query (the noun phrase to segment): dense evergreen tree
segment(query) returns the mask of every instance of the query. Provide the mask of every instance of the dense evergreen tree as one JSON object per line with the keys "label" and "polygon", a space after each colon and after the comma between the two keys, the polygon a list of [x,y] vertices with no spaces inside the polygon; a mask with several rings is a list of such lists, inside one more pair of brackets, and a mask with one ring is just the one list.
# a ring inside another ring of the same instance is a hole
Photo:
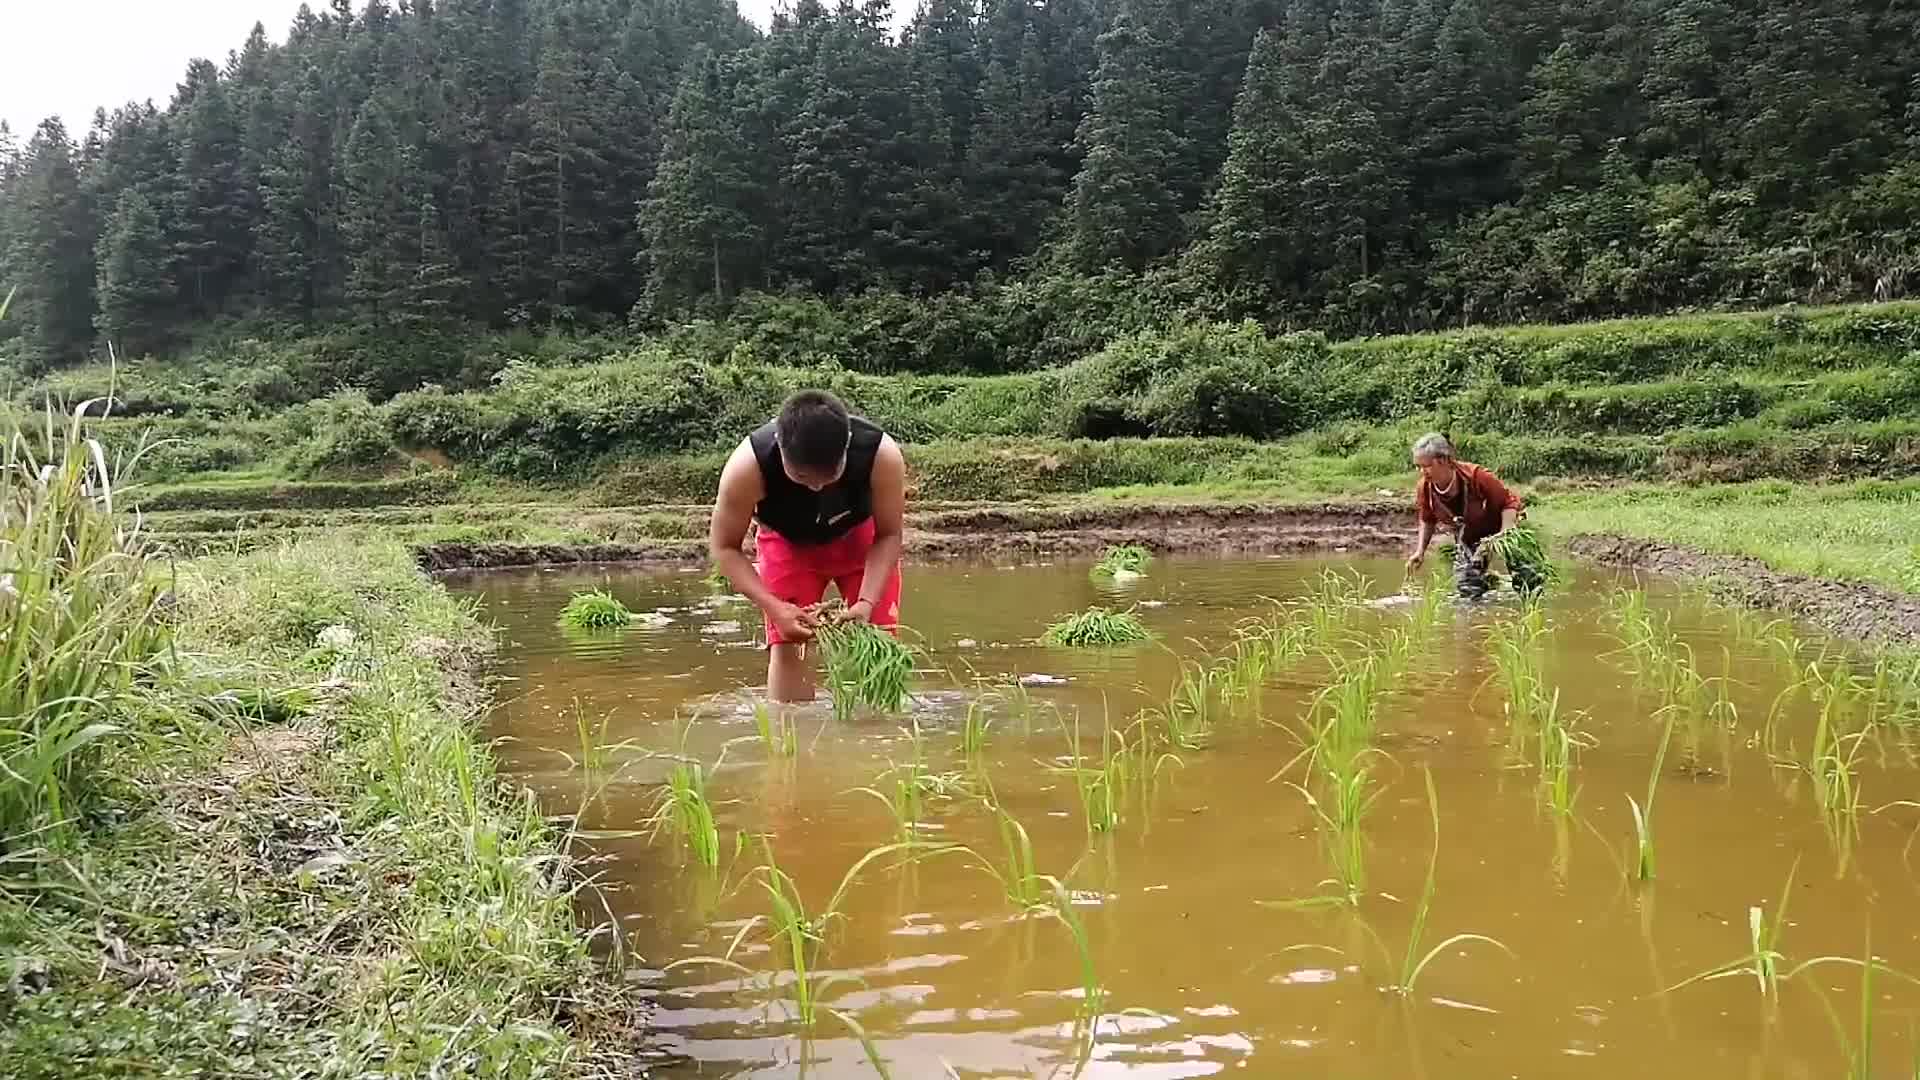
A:
{"label": "dense evergreen tree", "polygon": [[1071,194],[1065,245],[1066,257],[1080,270],[1097,270],[1114,265],[1136,270],[1174,250],[1181,239],[1182,169],[1187,163],[1187,142],[1176,130],[1178,111],[1171,66],[1173,48],[1162,34],[1167,26],[1153,0],[1141,0],[1139,14],[1124,8],[1101,38],[1092,110],[1082,125],[1081,141],[1085,157]]}
{"label": "dense evergreen tree", "polygon": [[105,337],[134,350],[163,348],[209,318],[390,326],[453,320],[549,326],[723,310],[746,291],[793,291],[846,299],[877,290],[928,296],[1026,274],[1030,297],[1087,298],[1080,275],[1149,272],[1204,309],[1344,332],[1652,311],[1675,306],[1907,295],[1920,283],[1920,3],[1783,0],[1762,10],[1709,0],[923,0],[896,39],[887,0],[794,0],[762,35],[726,0],[330,0],[295,16],[282,43],[255,25],[220,62],[194,61],[166,106],[138,102],[98,113],[77,141],[58,123],[0,140],[0,285],[20,288],[0,349],[27,366],[81,359]]}

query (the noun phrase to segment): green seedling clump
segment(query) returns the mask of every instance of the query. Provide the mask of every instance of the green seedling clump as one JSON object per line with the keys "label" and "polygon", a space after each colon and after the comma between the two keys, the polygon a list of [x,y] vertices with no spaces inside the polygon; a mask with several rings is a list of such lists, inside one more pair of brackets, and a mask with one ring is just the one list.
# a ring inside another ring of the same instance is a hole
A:
{"label": "green seedling clump", "polygon": [[631,613],[623,604],[604,589],[572,594],[561,615],[561,621],[564,625],[579,629],[600,629],[626,625],[631,619]]}
{"label": "green seedling clump", "polygon": [[1113,612],[1101,607],[1095,607],[1050,625],[1042,638],[1046,644],[1071,647],[1097,647],[1144,642],[1152,636],[1143,622],[1131,612]]}
{"label": "green seedling clump", "polygon": [[836,717],[844,718],[863,707],[886,713],[898,713],[905,704],[913,662],[912,652],[890,633],[865,622],[828,622],[821,627],[816,638],[821,647]]}
{"label": "green seedling clump", "polygon": [[1128,544],[1107,548],[1093,568],[1093,575],[1103,577],[1112,577],[1123,574],[1138,575],[1143,573],[1152,560],[1152,553],[1144,546]]}

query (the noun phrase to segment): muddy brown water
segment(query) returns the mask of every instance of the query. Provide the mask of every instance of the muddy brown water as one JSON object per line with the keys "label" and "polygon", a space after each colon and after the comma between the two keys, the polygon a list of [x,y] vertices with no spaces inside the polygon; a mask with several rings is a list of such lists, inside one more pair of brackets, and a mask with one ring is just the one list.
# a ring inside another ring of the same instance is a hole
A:
{"label": "muddy brown water", "polygon": [[[1634,884],[1630,796],[1643,797],[1660,731],[1656,700],[1618,655],[1604,598],[1627,578],[1584,570],[1550,602],[1546,674],[1597,743],[1579,760],[1577,817],[1569,823],[1542,810],[1534,772],[1514,760],[1485,632],[1507,607],[1447,615],[1380,711],[1381,793],[1366,826],[1366,891],[1356,909],[1273,907],[1318,893],[1331,872],[1298,780],[1296,725],[1329,671],[1309,661],[1273,671],[1259,708],[1222,722],[1208,748],[1181,752],[1148,800],[1130,799],[1118,829],[1089,838],[1072,781],[1055,770],[1068,739],[1051,713],[1078,719],[1090,746],[1104,714],[1119,724],[1164,698],[1182,659],[1225,647],[1236,624],[1310,591],[1326,571],[1368,575],[1375,597],[1399,588],[1394,561],[1288,557],[1166,560],[1125,588],[1096,582],[1083,561],[1024,566],[944,564],[910,568],[904,614],[925,648],[914,710],[930,772],[961,774],[958,726],[983,687],[1039,674],[1032,729],[1002,707],[982,764],[997,797],[1031,832],[1037,869],[1067,883],[1104,996],[1092,1024],[1082,1023],[1082,956],[1062,922],[1017,912],[995,880],[962,855],[868,871],[853,884],[820,952],[822,1012],[810,1038],[796,1028],[763,926],[741,929],[768,909],[756,843],[734,858],[733,835],[763,835],[810,905],[822,906],[860,856],[897,835],[885,807],[859,789],[914,752],[898,718],[835,720],[823,705],[797,711],[798,754],[781,760],[754,742],[753,689],[765,681],[754,610],[710,595],[695,572],[631,569],[493,572],[453,580],[504,631],[496,733],[505,770],[558,814],[575,810],[588,790],[575,717],[585,715],[617,743],[586,813],[601,883],[589,919],[618,915],[635,978],[654,1000],[653,1044],[678,1060],[662,1076],[875,1076],[861,1043],[829,1007],[855,1019],[896,1077],[1186,1076],[1417,1077],[1845,1077],[1861,1036],[1858,965],[1818,964],[1766,999],[1749,976],[1664,989],[1749,953],[1748,908],[1772,911],[1798,863],[1780,947],[1784,970],[1814,957],[1876,954],[1890,969],[1920,974],[1912,809],[1863,814],[1851,849],[1834,844],[1801,774],[1762,747],[1756,733],[1790,671],[1774,650],[1735,634],[1736,616],[1665,583],[1647,586],[1711,676],[1730,658],[1740,722],[1723,737],[1706,737],[1695,769],[1673,753],[1656,795],[1657,880]],[[727,853],[717,876],[692,867],[669,837],[617,836],[643,827],[674,752],[705,761]],[[1158,645],[1080,652],[1032,644],[1050,618],[1091,604],[1136,605]],[[1874,979],[1873,1076],[1914,1076],[1920,991],[1887,973]],[[1393,992],[1434,846],[1421,769],[1430,767],[1440,806],[1439,858],[1422,951],[1459,932],[1492,936],[1506,949],[1463,943],[1440,951],[1408,995]],[[978,796],[933,798],[918,838],[999,854],[1000,832]],[[571,590],[602,586],[661,624],[596,635],[562,631],[555,619]],[[1862,802],[1868,809],[1920,796],[1911,757],[1890,737],[1863,755]],[[1781,755],[1810,746],[1813,708],[1795,697],[1781,726]],[[1352,620],[1362,630],[1391,627],[1403,611],[1362,609]],[[756,976],[675,962],[727,953]]]}

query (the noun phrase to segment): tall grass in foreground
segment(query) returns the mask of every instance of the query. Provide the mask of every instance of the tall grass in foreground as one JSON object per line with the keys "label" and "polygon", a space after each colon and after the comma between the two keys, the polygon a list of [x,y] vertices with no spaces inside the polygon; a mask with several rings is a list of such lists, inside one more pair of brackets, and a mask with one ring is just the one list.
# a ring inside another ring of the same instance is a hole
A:
{"label": "tall grass in foreground", "polygon": [[108,710],[164,645],[166,631],[158,615],[162,586],[135,517],[115,504],[119,475],[100,442],[83,436],[80,417],[96,402],[85,402],[63,423],[49,409],[41,431],[31,435],[11,416],[5,428],[6,446],[0,457],[0,849],[15,835],[65,823],[95,779],[104,743],[119,732]]}

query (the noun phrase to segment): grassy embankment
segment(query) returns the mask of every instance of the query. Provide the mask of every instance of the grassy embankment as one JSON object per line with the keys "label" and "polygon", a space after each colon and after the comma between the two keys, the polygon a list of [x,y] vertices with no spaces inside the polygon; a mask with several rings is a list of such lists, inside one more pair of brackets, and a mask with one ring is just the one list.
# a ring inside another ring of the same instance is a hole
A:
{"label": "grassy embankment", "polygon": [[611,1054],[618,990],[603,983],[576,928],[563,842],[526,797],[502,786],[476,729],[483,698],[474,669],[491,639],[469,609],[417,574],[404,546],[320,541],[248,555],[167,565],[149,556],[126,511],[110,509],[84,446],[70,441],[39,457],[67,462],[43,483],[30,463],[9,458],[0,478],[0,693],[11,719],[0,737],[0,1071],[6,1077],[478,1075],[524,1077],[582,1074]]}
{"label": "grassy embankment", "polygon": [[[1410,487],[1404,447],[1425,428],[1451,430],[1465,453],[1545,496],[1538,517],[1558,530],[1604,528],[1754,554],[1790,569],[1810,568],[1896,584],[1906,582],[1908,489],[1845,487],[1855,479],[1907,477],[1920,462],[1920,304],[1499,329],[1330,343],[1313,334],[1269,335],[1252,328],[1198,325],[1122,338],[1064,368],[982,377],[854,374],[839,368],[784,368],[693,351],[681,340],[643,342],[598,353],[552,345],[524,358],[496,350],[463,365],[465,390],[405,390],[378,404],[348,395],[284,405],[290,387],[261,347],[227,358],[123,372],[128,414],[98,426],[121,439],[174,438],[150,458],[144,505],[157,532],[191,550],[341,529],[417,543],[434,540],[569,543],[694,538],[698,515],[679,509],[708,499],[727,447],[799,383],[827,384],[908,442],[918,504],[943,500],[1248,498],[1275,501],[1373,496]],[[104,389],[103,371],[66,372],[29,393],[74,397]],[[1707,495],[1711,485],[1770,479],[1839,485],[1781,493],[1764,485]],[[1621,483],[1635,484],[1624,505],[1610,494]],[[1600,482],[1607,493],[1570,492]]]}

